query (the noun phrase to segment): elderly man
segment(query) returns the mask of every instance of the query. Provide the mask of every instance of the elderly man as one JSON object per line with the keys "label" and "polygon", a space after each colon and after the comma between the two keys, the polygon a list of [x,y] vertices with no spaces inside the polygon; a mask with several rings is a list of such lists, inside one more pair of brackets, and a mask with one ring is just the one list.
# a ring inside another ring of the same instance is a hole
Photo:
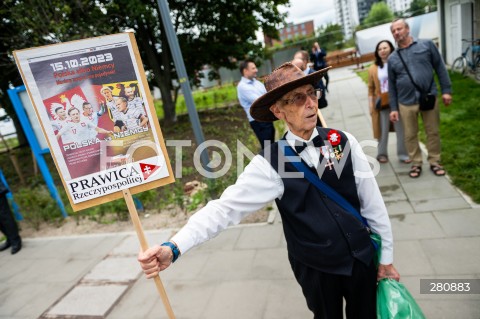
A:
{"label": "elderly man", "polygon": [[396,122],[401,117],[405,134],[405,146],[412,161],[412,165],[409,174],[410,178],[419,178],[422,172],[422,155],[418,139],[418,117],[421,113],[427,139],[428,161],[430,165],[430,170],[437,176],[443,176],[446,172],[441,164],[441,150],[439,130],[440,120],[438,100],[432,110],[420,110],[419,97],[426,92],[437,96],[437,87],[434,80],[433,69],[437,73],[442,93],[442,99],[445,106],[451,105],[452,99],[452,92],[450,79],[442,58],[435,45],[431,40],[423,39],[414,39],[410,34],[409,24],[403,19],[396,19],[391,26],[391,32],[399,47],[388,58],[389,99],[391,109],[390,116],[391,121]]}
{"label": "elderly man", "polygon": [[[234,185],[226,189],[220,199],[212,201],[191,217],[186,225],[168,242],[151,247],[137,256],[147,278],[152,278],[193,247],[215,236],[229,225],[239,223],[244,216],[257,210],[275,199],[282,218],[290,263],[295,276],[301,286],[309,308],[317,318],[343,318],[343,300],[346,300],[346,313],[348,318],[376,318],[376,280],[387,276],[399,280],[399,275],[393,265],[393,242],[389,218],[377,184],[365,155],[356,139],[348,133],[332,129],[316,127],[317,97],[314,86],[324,74],[325,69],[305,76],[302,71],[291,63],[285,63],[269,75],[265,81],[267,92],[251,105],[251,114],[256,120],[270,122],[280,119],[286,123],[288,131],[284,137],[254,157]],[[364,222],[360,222],[349,209],[348,204],[368,222],[370,229],[382,237],[381,259],[377,270],[374,263],[375,250]],[[312,176],[330,187],[329,193],[322,190],[305,177]],[[299,172],[297,166],[300,162],[306,170]],[[331,190],[343,199],[337,201]]]}

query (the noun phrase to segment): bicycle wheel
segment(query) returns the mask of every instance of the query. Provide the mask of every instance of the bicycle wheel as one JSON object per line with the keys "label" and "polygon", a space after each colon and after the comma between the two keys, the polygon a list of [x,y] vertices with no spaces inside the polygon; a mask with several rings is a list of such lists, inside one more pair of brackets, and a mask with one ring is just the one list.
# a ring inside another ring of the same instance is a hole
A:
{"label": "bicycle wheel", "polygon": [[463,75],[465,74],[467,65],[466,59],[463,57],[457,57],[459,58],[455,59],[453,63],[451,68],[453,71],[461,73]]}

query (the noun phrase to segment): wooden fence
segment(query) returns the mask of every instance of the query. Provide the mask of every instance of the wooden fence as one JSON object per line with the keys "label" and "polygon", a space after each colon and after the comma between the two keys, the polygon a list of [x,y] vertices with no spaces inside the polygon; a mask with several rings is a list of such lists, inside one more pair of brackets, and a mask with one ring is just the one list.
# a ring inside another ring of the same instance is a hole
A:
{"label": "wooden fence", "polygon": [[336,67],[342,67],[346,66],[355,65],[359,68],[361,63],[373,61],[375,57],[373,52],[360,56],[358,55],[356,49],[345,51],[336,51],[332,52],[327,55],[326,60],[329,66]]}

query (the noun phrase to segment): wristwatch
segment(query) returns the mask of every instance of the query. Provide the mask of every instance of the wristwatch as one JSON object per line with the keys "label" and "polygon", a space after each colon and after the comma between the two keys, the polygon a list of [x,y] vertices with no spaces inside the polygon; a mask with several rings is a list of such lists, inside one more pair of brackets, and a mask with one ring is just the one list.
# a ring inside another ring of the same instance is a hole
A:
{"label": "wristwatch", "polygon": [[173,263],[177,260],[180,255],[180,251],[176,245],[177,244],[175,244],[171,242],[166,242],[160,245],[162,246],[166,246],[170,248],[171,248],[173,255],[172,263]]}

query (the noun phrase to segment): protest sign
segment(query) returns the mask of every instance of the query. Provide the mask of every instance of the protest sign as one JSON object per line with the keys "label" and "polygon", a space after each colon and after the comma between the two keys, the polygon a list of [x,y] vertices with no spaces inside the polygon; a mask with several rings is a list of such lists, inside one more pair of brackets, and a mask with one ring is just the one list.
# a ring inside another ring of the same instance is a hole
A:
{"label": "protest sign", "polygon": [[[146,250],[148,246],[131,194],[137,193],[173,182],[174,178],[139,53],[133,33],[118,34],[16,51],[14,56],[56,165],[73,210],[79,210],[124,197],[142,249]],[[175,318],[160,277],[156,276],[155,282],[170,319]]]}
{"label": "protest sign", "polygon": [[83,209],[123,197],[122,190],[128,189],[133,194],[170,183],[174,180],[162,135],[133,33],[123,33],[22,50],[14,52],[15,58],[53,157],[71,204],[74,210]]}

